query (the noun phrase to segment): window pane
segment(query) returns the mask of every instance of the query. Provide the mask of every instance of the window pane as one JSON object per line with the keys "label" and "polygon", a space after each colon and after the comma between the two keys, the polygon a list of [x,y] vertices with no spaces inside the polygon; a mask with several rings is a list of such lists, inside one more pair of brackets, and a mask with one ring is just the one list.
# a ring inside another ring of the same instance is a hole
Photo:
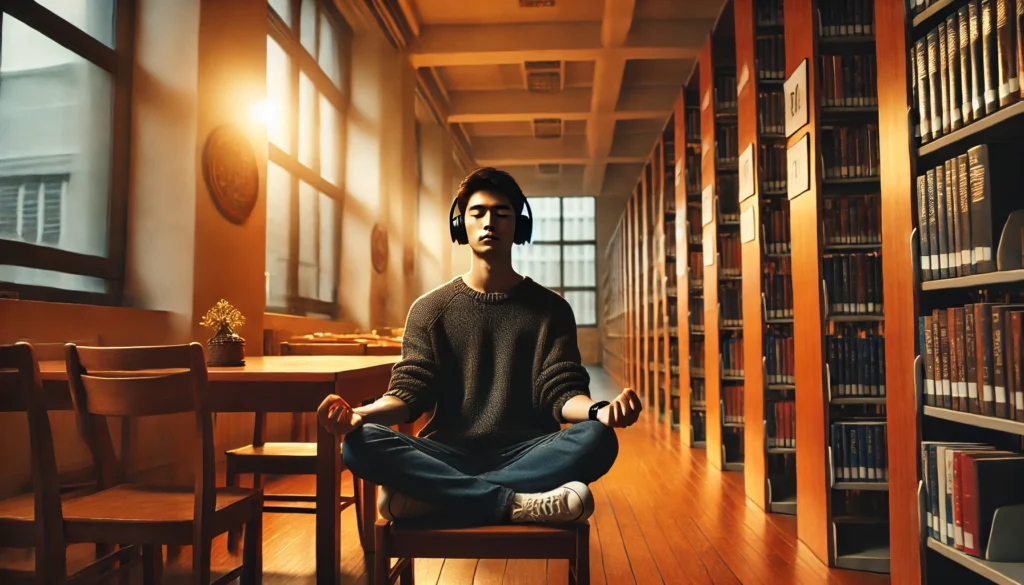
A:
{"label": "window pane", "polygon": [[563,250],[564,258],[564,287],[596,287],[594,266],[595,262],[595,245],[566,245]]}
{"label": "window pane", "polygon": [[336,224],[335,217],[335,201],[329,196],[322,193],[319,196],[319,224],[320,228],[319,235],[319,301],[334,302],[334,292],[336,285],[336,253],[335,228]]}
{"label": "window pane", "polygon": [[[0,52],[0,237],[54,246],[74,252],[107,257],[110,194],[112,107],[112,78],[107,72],[86,61],[6,13],[3,19]],[[63,277],[55,281],[46,276],[48,282],[64,282]]]}
{"label": "window pane", "polygon": [[317,94],[314,84],[305,73],[300,72],[299,103],[299,159],[301,163],[316,170],[314,155],[315,150],[316,130],[314,125]]}
{"label": "window pane", "polygon": [[324,179],[333,184],[340,185],[340,170],[341,158],[340,137],[341,131],[339,123],[339,111],[321,94],[320,99],[320,172]]}
{"label": "window pane", "polygon": [[316,0],[303,0],[301,8],[300,39],[301,43],[310,55],[316,55]]}
{"label": "window pane", "polygon": [[266,251],[267,291],[267,305],[274,307],[287,307],[288,273],[288,263],[290,252],[291,177],[285,170],[271,162],[268,166],[267,191],[267,228]]}
{"label": "window pane", "polygon": [[595,199],[591,197],[568,197],[563,199],[564,240],[570,241],[595,240]]}
{"label": "window pane", "polygon": [[26,285],[41,286],[66,290],[99,293],[106,293],[106,281],[101,278],[83,276],[48,270],[5,265],[0,265],[0,281]]}
{"label": "window pane", "polygon": [[274,10],[290,28],[293,25],[291,6],[291,0],[269,0],[270,5]]}
{"label": "window pane", "polygon": [[280,46],[268,35],[267,58],[267,99],[269,108],[272,109],[272,115],[268,116],[268,140],[286,153],[294,155],[291,149],[290,121],[292,120],[291,109],[291,98],[289,94],[290,82],[290,58]]}
{"label": "window pane", "polygon": [[317,298],[318,287],[317,258],[317,192],[313,187],[304,182],[300,181],[299,186],[299,221],[298,296],[305,298]]}
{"label": "window pane", "polygon": [[596,325],[596,293],[592,291],[566,291],[564,297],[569,303],[573,310],[577,325],[581,326]]}
{"label": "window pane", "polygon": [[333,23],[326,13],[322,13],[320,20],[320,40],[318,56],[318,63],[325,74],[329,77],[336,87],[341,88],[341,81],[342,73],[341,68],[340,51]]}
{"label": "window pane", "polygon": [[114,0],[35,0],[41,5],[90,35],[107,45],[113,47],[114,43]]}
{"label": "window pane", "polygon": [[513,267],[519,273],[530,277],[540,284],[549,288],[561,287],[560,245],[529,244],[522,246],[513,246]]}
{"label": "window pane", "polygon": [[558,241],[560,237],[560,220],[561,214],[559,202],[559,198],[553,197],[544,198],[530,198],[531,209],[534,215],[532,241]]}

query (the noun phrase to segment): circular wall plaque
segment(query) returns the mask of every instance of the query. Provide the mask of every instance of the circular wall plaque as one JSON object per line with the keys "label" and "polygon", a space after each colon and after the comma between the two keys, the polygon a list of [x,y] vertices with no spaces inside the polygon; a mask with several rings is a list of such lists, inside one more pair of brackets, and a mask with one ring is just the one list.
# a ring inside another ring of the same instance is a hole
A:
{"label": "circular wall plaque", "polygon": [[382,273],[386,270],[388,262],[388,241],[386,228],[379,224],[375,224],[371,234],[371,257],[373,266],[377,273]]}
{"label": "circular wall plaque", "polygon": [[255,153],[248,139],[238,128],[231,125],[221,125],[211,133],[206,143],[204,153],[204,169],[205,179],[212,198],[223,216],[235,224],[242,224],[249,217],[257,201],[259,185],[258,168]]}

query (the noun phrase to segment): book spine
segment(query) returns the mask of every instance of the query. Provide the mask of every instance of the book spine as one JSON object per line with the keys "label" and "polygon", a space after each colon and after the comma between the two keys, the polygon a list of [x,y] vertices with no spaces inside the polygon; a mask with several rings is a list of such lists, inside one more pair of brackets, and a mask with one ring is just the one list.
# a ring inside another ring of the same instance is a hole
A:
{"label": "book spine", "polygon": [[966,350],[965,337],[965,312],[963,307],[957,307],[954,311],[954,323],[956,342],[956,350],[957,390],[960,400],[960,405],[958,409],[964,412],[969,412],[969,398],[967,384],[967,377],[965,359]]}
{"label": "book spine", "polygon": [[1015,381],[1014,392],[1015,420],[1024,421],[1024,339],[1022,335],[1024,331],[1024,313],[1015,310],[1011,315],[1011,325],[1012,333],[1009,337],[1012,341],[1011,358]]}
{"label": "book spine", "polygon": [[970,211],[972,223],[971,234],[977,273],[984,273],[994,271],[996,266],[993,260],[993,248],[990,174],[988,146],[984,144],[970,148],[968,152],[970,167],[970,190],[971,202]]}
{"label": "book spine", "polygon": [[968,156],[964,154],[957,157],[958,175],[959,186],[958,191],[959,227],[961,254],[961,265],[964,269],[964,276],[974,274],[974,256],[971,232],[971,217],[970,210],[971,204]]}
{"label": "book spine", "polygon": [[953,410],[961,410],[961,405],[959,392],[958,367],[957,369],[958,342],[954,308],[946,308],[947,320],[949,352],[951,396],[952,406]]}
{"label": "book spine", "polygon": [[1018,85],[1021,85],[1021,93],[1024,93],[1024,84],[1019,83],[1024,77],[1024,37],[1021,33],[1024,28],[1024,2],[1017,0],[1016,3],[1014,21],[1016,36],[1016,55],[1018,71]]}
{"label": "book spine", "polygon": [[948,246],[949,235],[948,230],[947,207],[948,195],[946,187],[946,175],[944,166],[940,166],[935,169],[936,177],[936,214],[938,235],[940,278],[948,278],[952,276],[950,262],[951,255]]}
{"label": "book spine", "polygon": [[981,0],[982,39],[984,76],[984,101],[987,114],[991,114],[998,110],[999,106],[998,93],[999,80],[998,73],[998,45],[996,37],[995,14],[994,0]]}
{"label": "book spine", "polygon": [[939,310],[939,325],[940,355],[942,386],[942,406],[948,409],[952,409],[952,399],[950,375],[948,313],[944,310]]}
{"label": "book spine", "polygon": [[1014,0],[995,0],[997,4],[996,9],[996,31],[998,51],[998,78],[999,82],[998,97],[1000,107],[1005,107],[1018,101],[1020,92],[1015,42],[1016,38],[1016,9]]}
{"label": "book spine", "polygon": [[976,325],[980,325],[976,335],[979,354],[978,364],[981,375],[981,399],[982,415],[993,416],[995,412],[995,404],[992,335],[992,305],[988,303],[979,303],[974,306],[980,315],[976,314]]}
{"label": "book spine", "polygon": [[932,320],[931,316],[925,316],[920,318],[923,331],[924,343],[925,383],[925,404],[931,406],[936,406],[935,374],[935,370],[933,366],[934,360],[934,345],[932,331]]}
{"label": "book spine", "polygon": [[1005,308],[1000,306],[993,306],[992,311],[992,321],[991,325],[992,335],[992,360],[993,380],[995,399],[995,416],[999,418],[1009,418],[1008,407],[1008,402],[1006,394],[1006,381],[1003,354],[1003,340]]}
{"label": "book spine", "polygon": [[968,6],[962,6],[957,13],[961,90],[961,107],[964,124],[970,123],[973,119],[972,100],[972,89],[970,53],[970,32]]}
{"label": "book spine", "polygon": [[932,137],[936,138],[942,135],[943,126],[941,105],[942,95],[939,70],[940,62],[938,54],[938,35],[937,30],[932,30],[927,34],[928,66],[929,95]]}
{"label": "book spine", "polygon": [[962,483],[961,479],[962,473],[962,452],[955,452],[953,466],[953,505],[954,527],[954,545],[956,549],[963,550],[962,502]]}
{"label": "book spine", "polygon": [[949,134],[951,130],[950,102],[949,85],[949,69],[946,22],[941,22],[937,28],[937,44],[939,68],[940,91],[941,117],[942,128],[943,134]]}
{"label": "book spine", "polygon": [[945,25],[947,41],[946,41],[949,96],[950,124],[950,130],[956,130],[962,127],[961,107],[962,99],[960,93],[961,84],[959,62],[959,31],[956,14],[952,14],[947,19]]}
{"label": "book spine", "polygon": [[972,87],[972,106],[973,118],[977,120],[987,114],[985,106],[985,70],[984,51],[982,42],[981,15],[979,0],[971,0],[968,6],[969,20]]}
{"label": "book spine", "polygon": [[915,44],[915,71],[917,78],[916,82],[917,86],[918,114],[922,143],[926,143],[932,140],[930,98],[930,88],[928,62],[927,39],[920,39]]}
{"label": "book spine", "polygon": [[962,512],[962,517],[964,544],[963,552],[977,557],[981,555],[978,548],[979,541],[977,532],[979,509],[977,497],[977,489],[975,459],[964,453],[961,466]]}
{"label": "book spine", "polygon": [[940,266],[939,234],[938,229],[936,191],[936,174],[935,169],[929,169],[926,173],[928,232],[928,236],[930,240],[929,246],[931,258],[930,262],[932,277],[934,279],[942,278]]}
{"label": "book spine", "polygon": [[953,276],[964,276],[961,250],[960,233],[959,192],[960,184],[957,158],[946,160],[947,190],[949,197],[947,204],[947,222],[950,236],[949,245],[951,258],[950,263],[953,268]]}
{"label": "book spine", "polygon": [[981,409],[978,391],[979,387],[977,363],[977,340],[975,318],[977,314],[975,306],[970,304],[965,306],[965,352],[967,387],[969,407],[970,413],[981,414]]}

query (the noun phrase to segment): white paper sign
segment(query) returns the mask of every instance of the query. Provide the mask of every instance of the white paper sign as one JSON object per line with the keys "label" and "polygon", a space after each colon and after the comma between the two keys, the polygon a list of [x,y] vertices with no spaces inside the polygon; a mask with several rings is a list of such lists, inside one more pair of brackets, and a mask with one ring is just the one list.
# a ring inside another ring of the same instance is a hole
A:
{"label": "white paper sign", "polygon": [[807,84],[807,59],[805,58],[789,78],[784,82],[785,133],[788,138],[798,130],[808,123]]}
{"label": "white paper sign", "polygon": [[739,158],[739,200],[742,202],[754,194],[753,144],[751,144],[742,152]]}
{"label": "white paper sign", "polygon": [[802,139],[787,151],[787,176],[788,198],[791,200],[809,190],[809,135],[805,134]]}
{"label": "white paper sign", "polygon": [[749,71],[748,67],[745,62],[741,70],[740,75],[737,86],[737,96],[741,95],[743,91],[749,80]]}
{"label": "white paper sign", "polygon": [[701,159],[705,158],[710,151],[710,141],[706,138],[702,138],[701,145]]}
{"label": "white paper sign", "polygon": [[740,224],[741,243],[745,243],[754,241],[756,231],[755,224],[755,206],[751,205],[741,213]]}
{"label": "white paper sign", "polygon": [[704,266],[712,266],[714,263],[716,253],[715,246],[715,237],[714,230],[705,230],[711,233],[705,233],[703,240],[702,253]]}
{"label": "white paper sign", "polygon": [[711,89],[709,88],[705,93],[702,100],[701,110],[704,111],[709,107],[711,100]]}
{"label": "white paper sign", "polygon": [[702,226],[705,226],[711,223],[713,219],[713,186],[709,184],[702,192]]}

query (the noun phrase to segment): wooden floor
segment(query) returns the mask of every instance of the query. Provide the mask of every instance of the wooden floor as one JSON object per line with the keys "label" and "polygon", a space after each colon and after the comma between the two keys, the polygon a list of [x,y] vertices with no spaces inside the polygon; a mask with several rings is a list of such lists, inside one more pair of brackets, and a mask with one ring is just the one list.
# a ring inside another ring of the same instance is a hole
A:
{"label": "wooden floor", "polygon": [[[611,472],[592,486],[597,506],[591,522],[591,580],[595,585],[700,584],[872,584],[889,582],[888,576],[828,569],[796,538],[796,518],[764,513],[744,497],[742,474],[713,470],[702,451],[682,447],[677,436],[654,423],[654,416],[644,416],[639,424],[620,432],[620,454]],[[416,560],[417,585],[494,584],[567,584],[566,561],[442,560]],[[264,584],[315,583],[313,515],[267,514],[264,521]],[[355,531],[354,510],[350,507],[343,511],[342,551],[344,584],[368,584],[370,564],[362,554]],[[165,583],[185,583],[190,562],[188,550],[168,564]],[[312,490],[312,478],[287,478],[270,483],[268,493]],[[594,399],[619,392],[602,369],[591,370]],[[226,571],[241,559],[227,555],[223,537],[214,542],[216,567]],[[343,492],[351,493],[346,480]]]}

